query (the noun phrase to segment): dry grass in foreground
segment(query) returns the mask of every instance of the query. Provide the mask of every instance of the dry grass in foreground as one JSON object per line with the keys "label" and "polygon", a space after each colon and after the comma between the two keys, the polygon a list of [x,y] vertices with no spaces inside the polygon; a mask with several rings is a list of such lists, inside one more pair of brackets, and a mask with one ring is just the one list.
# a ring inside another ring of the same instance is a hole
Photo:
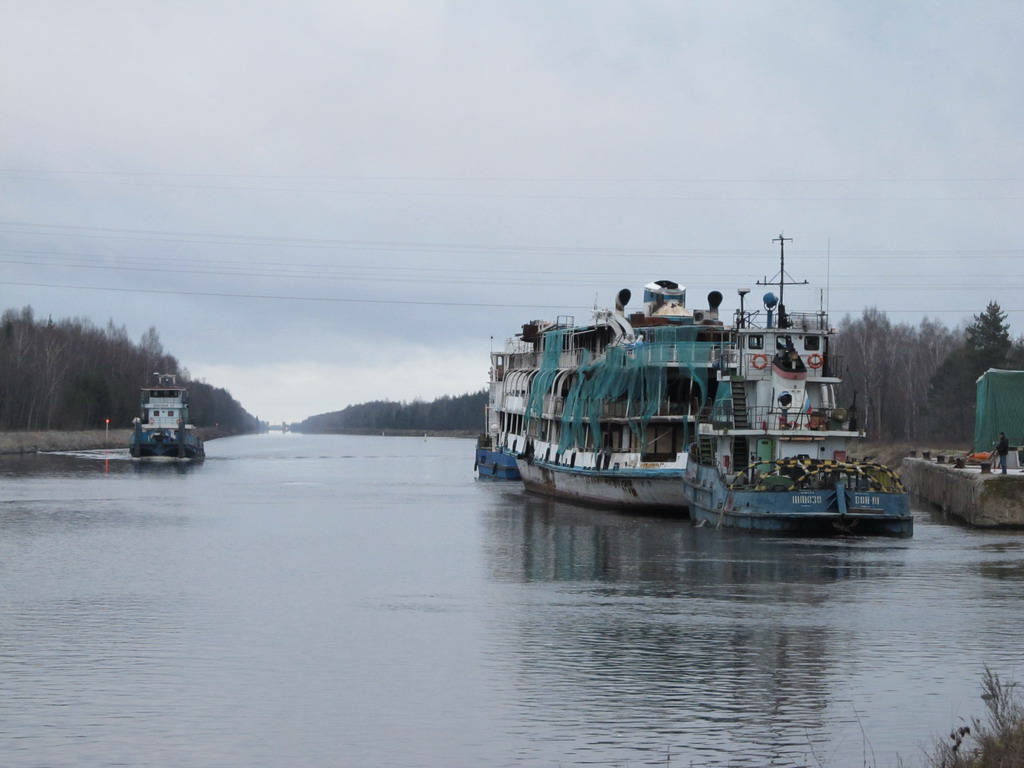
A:
{"label": "dry grass in foreground", "polygon": [[970,725],[964,725],[953,730],[946,741],[938,742],[931,756],[930,765],[936,768],[1019,768],[1024,765],[1024,706],[1016,690],[1016,684],[1003,682],[996,674],[986,667],[982,682],[982,698],[989,712],[985,720],[972,719]]}

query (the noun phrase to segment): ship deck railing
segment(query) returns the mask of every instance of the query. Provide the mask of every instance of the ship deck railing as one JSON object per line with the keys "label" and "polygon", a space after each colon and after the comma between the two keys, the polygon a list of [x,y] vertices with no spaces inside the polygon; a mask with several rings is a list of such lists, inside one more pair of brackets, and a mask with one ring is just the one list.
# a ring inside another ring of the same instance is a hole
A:
{"label": "ship deck railing", "polygon": [[746,419],[737,418],[728,402],[706,410],[703,418],[718,429],[767,431],[774,430],[804,430],[819,431],[848,429],[850,416],[846,408],[813,408],[809,411],[797,412],[792,409],[782,409],[776,406],[756,406],[747,408]]}
{"label": "ship deck railing", "polygon": [[[720,353],[712,364],[725,370],[735,370],[739,375],[751,380],[771,379],[771,362],[775,352],[768,350],[763,352],[753,351],[742,352],[734,347],[728,347]],[[831,378],[839,378],[843,363],[843,356],[805,351],[801,354],[806,366],[808,379]],[[820,361],[813,360],[812,355],[817,355]]]}
{"label": "ship deck railing", "polygon": [[[779,325],[777,312],[771,313],[772,323],[770,327],[799,332],[825,332],[830,331],[828,313],[820,310],[819,312],[803,313],[797,312],[785,314],[785,325]],[[762,311],[752,311],[736,312],[736,323],[738,328],[768,328],[768,314]]]}
{"label": "ship deck railing", "polygon": [[[637,419],[648,414],[641,412],[640,406],[636,403],[620,400],[604,401],[599,415],[599,419]],[[689,416],[687,403],[674,401],[661,401],[655,410],[650,414],[650,418],[681,417]],[[563,415],[565,402],[564,398],[554,395],[545,395],[543,402],[544,416],[548,418],[558,418]]]}
{"label": "ship deck railing", "polygon": [[[658,344],[657,354],[651,354],[642,361],[644,365],[670,367],[679,366],[680,364],[707,367],[711,365],[711,358],[702,352],[699,360],[687,358],[685,354],[680,354],[680,348],[673,344]],[[508,353],[506,371],[540,369],[545,362],[546,352],[531,349],[524,351]],[[570,370],[578,368],[586,363],[592,362],[602,353],[594,350],[581,348],[562,352],[558,355],[557,368],[564,370]],[[645,355],[645,344],[641,342],[627,350],[631,356]]]}
{"label": "ship deck railing", "polygon": [[[639,418],[641,415],[639,406],[635,403],[631,403],[627,401],[611,401],[605,403],[602,412],[602,418]],[[651,413],[652,417],[680,417],[688,415],[688,403],[667,400],[663,400],[658,403],[657,408]]]}

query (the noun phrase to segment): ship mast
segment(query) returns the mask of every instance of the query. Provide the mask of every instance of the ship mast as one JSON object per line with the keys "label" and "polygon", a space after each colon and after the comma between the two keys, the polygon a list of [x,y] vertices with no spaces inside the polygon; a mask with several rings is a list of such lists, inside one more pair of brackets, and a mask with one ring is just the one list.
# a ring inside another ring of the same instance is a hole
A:
{"label": "ship mast", "polygon": [[800,281],[795,281],[785,272],[785,266],[784,245],[786,241],[792,242],[793,238],[787,238],[781,234],[772,240],[773,243],[778,242],[780,246],[780,270],[770,281],[766,278],[756,284],[765,286],[777,284],[779,289],[779,310],[780,328],[785,317],[784,292],[785,285],[804,285],[808,284],[808,280]]}

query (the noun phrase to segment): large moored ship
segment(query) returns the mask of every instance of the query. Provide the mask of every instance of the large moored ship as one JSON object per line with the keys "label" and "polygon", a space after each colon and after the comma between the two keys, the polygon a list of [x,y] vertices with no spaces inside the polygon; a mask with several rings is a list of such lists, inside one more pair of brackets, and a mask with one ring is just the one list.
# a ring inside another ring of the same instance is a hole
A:
{"label": "large moored ship", "polygon": [[707,309],[687,309],[685,288],[670,280],[659,280],[644,287],[644,310],[626,315],[630,291],[619,291],[614,310],[598,310],[590,323],[577,325],[571,317],[529,322],[492,362],[492,410],[499,449],[515,456],[525,489],[577,502],[682,515],[687,514],[682,479],[702,404],[706,401],[714,351],[730,340],[718,317],[719,292],[709,294]]}

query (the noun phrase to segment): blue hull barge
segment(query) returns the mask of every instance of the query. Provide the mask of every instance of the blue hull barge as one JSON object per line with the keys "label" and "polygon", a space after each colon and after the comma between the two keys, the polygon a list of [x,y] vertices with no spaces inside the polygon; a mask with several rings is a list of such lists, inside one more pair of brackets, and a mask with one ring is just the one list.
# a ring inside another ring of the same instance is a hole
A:
{"label": "blue hull barge", "polygon": [[142,417],[135,419],[128,451],[133,459],[158,459],[200,461],[205,458],[203,441],[193,433],[193,426],[189,424],[188,389],[175,384],[175,375],[157,374],[159,385],[152,387],[143,387],[141,391],[141,403]]}
{"label": "blue hull barge", "polygon": [[897,474],[885,466],[849,458],[849,450],[865,436],[857,425],[854,403],[845,408],[836,400],[842,361],[830,351],[834,333],[825,311],[805,314],[788,313],[782,300],[786,277],[784,266],[784,239],[780,236],[779,298],[768,292],[764,297],[765,312],[744,312],[742,298],[729,341],[713,352],[708,393],[682,481],[692,519],[698,524],[764,532],[818,536],[847,535],[912,536],[913,522],[908,497]]}
{"label": "blue hull barge", "polygon": [[700,524],[771,533],[817,536],[853,535],[894,536],[912,536],[913,522],[908,499],[899,478],[885,466],[874,464],[825,461],[814,463],[807,458],[779,462],[752,488],[742,483],[727,484],[720,472],[693,462],[687,470],[687,490],[694,519]]}
{"label": "blue hull barge", "polygon": [[517,481],[521,479],[515,455],[487,447],[481,447],[479,443],[476,452],[476,459],[475,466],[479,477],[485,479],[493,479]]}

